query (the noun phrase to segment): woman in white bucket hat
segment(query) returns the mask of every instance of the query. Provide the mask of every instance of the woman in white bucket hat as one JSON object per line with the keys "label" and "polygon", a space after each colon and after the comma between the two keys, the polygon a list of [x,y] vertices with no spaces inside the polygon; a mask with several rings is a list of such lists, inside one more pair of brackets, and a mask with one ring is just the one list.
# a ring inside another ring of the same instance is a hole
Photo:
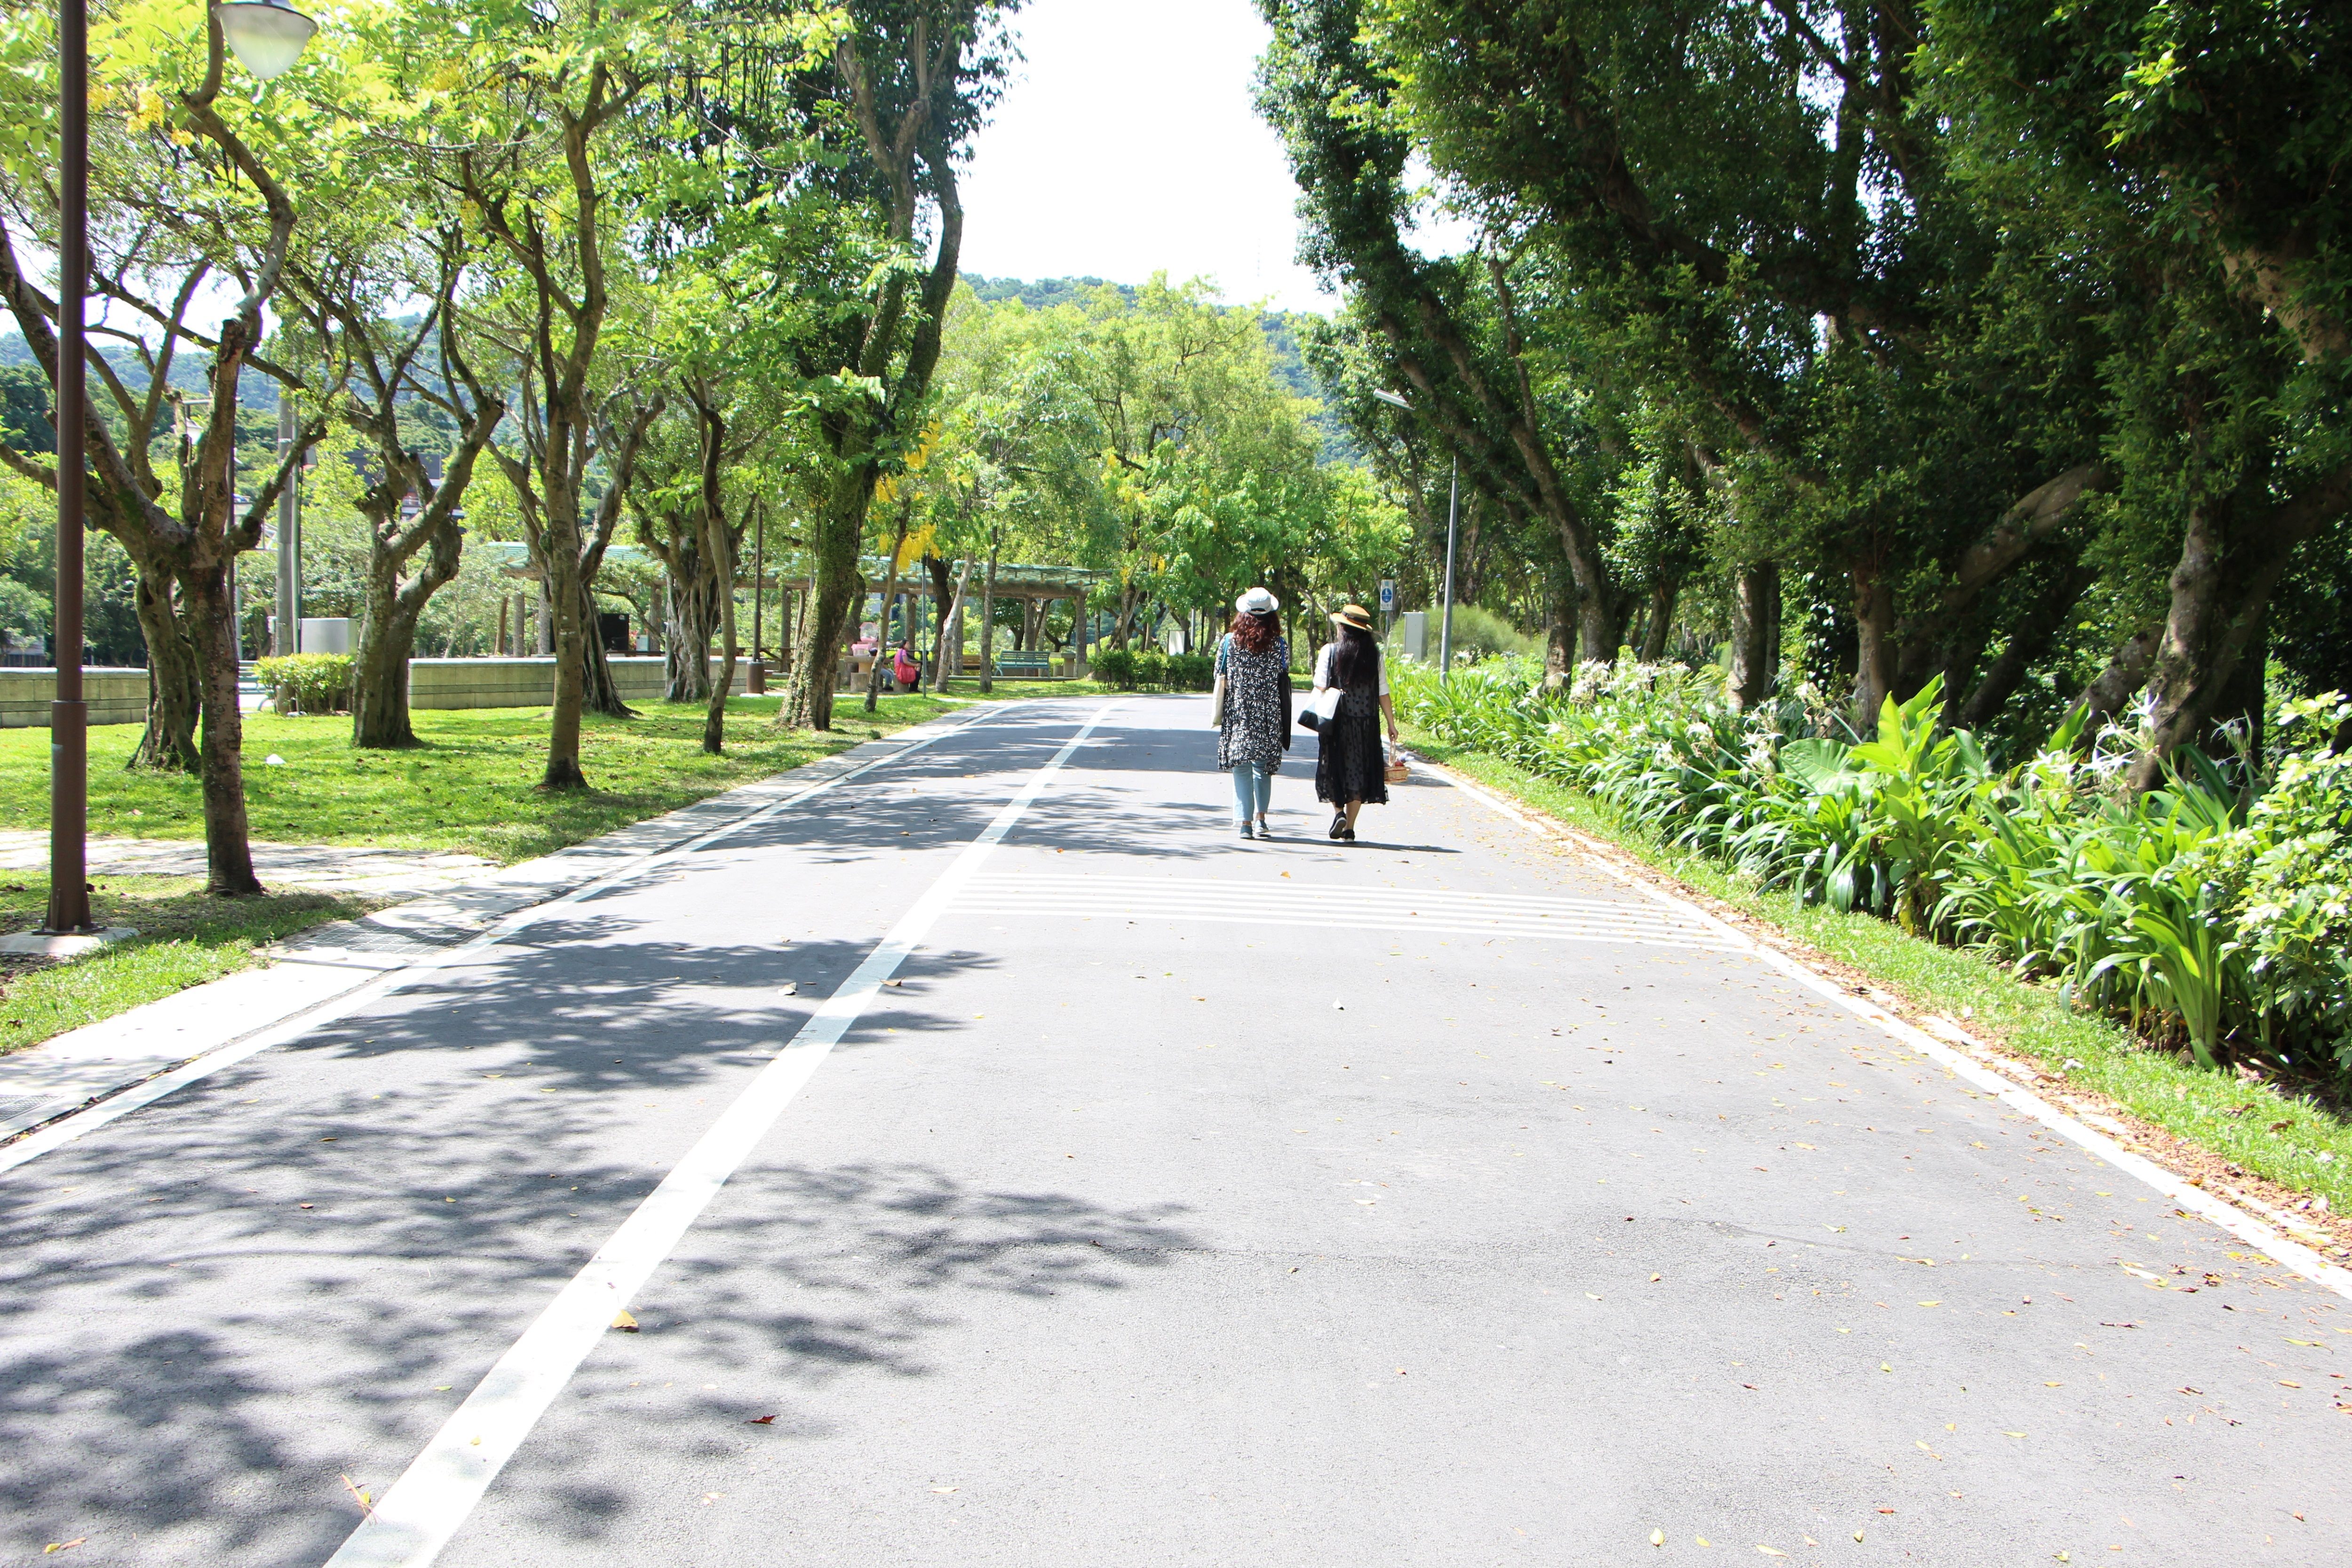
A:
{"label": "woman in white bucket hat", "polygon": [[1278,600],[1266,589],[1257,586],[1238,596],[1229,632],[1221,639],[1216,655],[1213,709],[1219,732],[1218,764],[1233,775],[1235,828],[1243,839],[1270,836],[1267,821],[1271,783],[1291,742],[1289,654],[1277,620]]}

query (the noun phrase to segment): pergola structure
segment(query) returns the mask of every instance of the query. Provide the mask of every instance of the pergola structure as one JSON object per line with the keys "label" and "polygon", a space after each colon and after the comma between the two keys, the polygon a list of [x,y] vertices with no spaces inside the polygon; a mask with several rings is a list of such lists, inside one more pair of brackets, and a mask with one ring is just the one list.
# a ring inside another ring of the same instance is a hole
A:
{"label": "pergola structure", "polygon": [[[1056,564],[998,563],[992,587],[988,586],[985,562],[951,563],[950,594],[961,581],[964,605],[978,604],[986,590],[996,601],[1008,599],[1041,605],[1066,600],[1070,603],[1074,627],[1073,671],[1083,675],[1088,654],[1087,595],[1096,584],[1113,581],[1115,574],[1107,571]],[[893,599],[936,598],[938,590],[929,572],[919,568],[898,573]],[[860,558],[859,572],[867,584],[868,604],[879,597],[888,571],[886,560],[878,555]],[[768,579],[782,595],[806,595],[812,584],[808,572],[772,574]],[[877,634],[886,633],[893,606],[877,605],[872,617],[860,614],[859,622],[870,618],[877,622]],[[950,645],[961,649],[962,616],[961,609],[948,635]],[[793,625],[792,600],[787,596],[782,602],[784,626]],[[930,617],[935,624],[940,608],[935,602]]]}

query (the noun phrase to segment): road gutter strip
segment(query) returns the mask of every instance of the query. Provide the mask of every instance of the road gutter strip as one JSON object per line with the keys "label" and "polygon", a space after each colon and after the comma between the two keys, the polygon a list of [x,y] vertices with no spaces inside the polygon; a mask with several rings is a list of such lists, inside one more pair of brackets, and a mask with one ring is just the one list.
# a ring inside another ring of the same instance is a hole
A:
{"label": "road gutter strip", "polygon": [[[914,736],[858,765],[786,792],[773,801],[659,849],[641,852],[573,887],[501,916],[462,942],[383,966],[341,961],[362,977],[349,989],[264,1023],[178,1066],[135,1079],[96,1100],[14,1132],[12,1141],[0,1144],[0,1175],[158,1100],[329,1022],[352,1014],[556,912],[716,842],[940,741],[975,727],[990,714],[1015,710],[1021,703],[982,708],[925,734],[926,724],[888,738],[887,744]],[[741,786],[742,791],[765,791],[777,781],[770,780]],[[285,959],[324,966],[320,958],[301,959],[297,949]],[[689,811],[709,805],[706,800],[680,809]]]}
{"label": "road gutter strip", "polygon": [[445,1548],[574,1373],[730,1178],[766,1136],[828,1055],[1022,816],[1118,703],[1106,703],[1029,779],[739,1096],[504,1354],[331,1559],[326,1568],[427,1568]]}
{"label": "road gutter strip", "polygon": [[[1495,811],[1540,835],[1568,843],[1627,887],[1703,923],[1782,973],[2061,1135],[2110,1165],[2149,1186],[2183,1209],[2193,1211],[2313,1283],[2352,1300],[2352,1271],[2336,1266],[2282,1231],[2130,1150],[2011,1079],[1987,1062],[1934,1037],[1769,944],[1763,943],[1688,900],[1675,896],[1617,866],[1610,845],[1533,814],[1454,769],[1416,757],[1413,761]],[[1983,1049],[1982,1043],[1954,1028],[1958,1039]]]}

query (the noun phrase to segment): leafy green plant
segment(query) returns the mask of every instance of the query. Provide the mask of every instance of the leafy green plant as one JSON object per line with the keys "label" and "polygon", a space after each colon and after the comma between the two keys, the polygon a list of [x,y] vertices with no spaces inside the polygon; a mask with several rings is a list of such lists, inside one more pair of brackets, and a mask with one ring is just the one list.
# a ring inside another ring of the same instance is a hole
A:
{"label": "leafy green plant", "polygon": [[2286,705],[2273,729],[2290,746],[2249,803],[2242,777],[2193,750],[2177,752],[2163,787],[2137,796],[2117,787],[2116,758],[2079,750],[2079,727],[2066,724],[2035,757],[1997,771],[1972,733],[1941,730],[1939,682],[1882,708],[1875,734],[1851,745],[1815,734],[1820,717],[1795,700],[1733,713],[1713,673],[1632,664],[1584,667],[1567,693],[1548,691],[1533,661],[1505,658],[1459,670],[1442,685],[1431,670],[1399,669],[1400,709],[1422,730],[1577,788],[1660,840],[1719,858],[1764,889],[1786,889],[1804,902],[1890,917],[1910,931],[1979,949],[2158,1040],[2184,1042],[2201,1066],[2236,1056],[2352,1069],[2352,761],[2328,751],[2329,738],[2352,708],[2335,697]]}
{"label": "leafy green plant", "polygon": [[1132,650],[1118,648],[1100,648],[1090,655],[1092,673],[1096,679],[1123,691],[1136,690],[1138,683],[1137,657]]}
{"label": "leafy green plant", "polygon": [[304,654],[261,658],[256,666],[259,680],[276,692],[279,711],[321,715],[347,710],[349,706],[353,662],[351,656],[337,654]]}

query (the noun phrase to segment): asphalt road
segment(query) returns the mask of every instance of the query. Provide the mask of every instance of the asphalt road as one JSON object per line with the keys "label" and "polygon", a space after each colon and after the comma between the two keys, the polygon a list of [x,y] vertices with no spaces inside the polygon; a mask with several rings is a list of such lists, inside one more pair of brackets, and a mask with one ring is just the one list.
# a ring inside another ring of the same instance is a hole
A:
{"label": "asphalt road", "polygon": [[1304,742],[1276,786],[1275,841],[1237,840],[1202,699],[1133,699],[1070,749],[1100,702],[1000,708],[929,749],[547,921],[357,1015],[235,1067],[0,1177],[0,1561],[145,1565],[399,1562],[399,1529],[427,1531],[447,1565],[1383,1565],[1691,1562],[2303,1565],[2350,1561],[2352,1313],[1748,955],[1435,780],[1417,779],[1341,847],[1321,837]]}

